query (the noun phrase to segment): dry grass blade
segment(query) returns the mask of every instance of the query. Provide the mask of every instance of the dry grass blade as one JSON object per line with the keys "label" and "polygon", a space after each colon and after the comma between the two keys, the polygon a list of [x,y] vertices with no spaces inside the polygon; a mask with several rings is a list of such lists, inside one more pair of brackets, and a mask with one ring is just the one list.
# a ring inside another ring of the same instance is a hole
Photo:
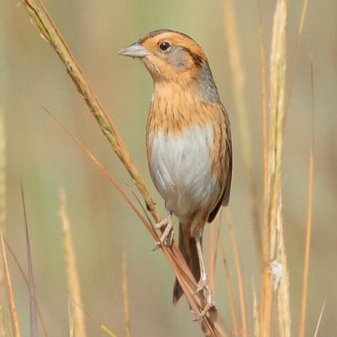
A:
{"label": "dry grass blade", "polygon": [[27,213],[23,186],[21,182],[21,193],[22,201],[24,216],[25,231],[26,247],[27,260],[28,270],[28,285],[30,297],[30,337],[38,337],[38,320],[37,307],[36,294],[34,278],[32,262],[31,249],[29,233]]}
{"label": "dry grass blade", "polygon": [[44,109],[54,121],[80,148],[83,152],[96,166],[104,176],[111,184],[120,194],[130,207],[136,214],[148,230],[152,237],[157,241],[159,238],[153,228],[131,200],[128,195],[125,191],[112,176],[106,167],[100,162],[98,160],[82,142],[69,130],[63,125],[61,121],[54,116],[48,109],[44,108]]}
{"label": "dry grass blade", "polygon": [[10,274],[8,266],[7,254],[5,245],[4,240],[3,233],[1,232],[0,231],[1,248],[5,277],[5,282],[7,290],[7,295],[9,307],[10,316],[11,318],[12,332],[14,337],[21,337],[21,330],[19,322],[18,314],[16,308],[14,289],[13,288]]}
{"label": "dry grass blade", "polygon": [[[5,230],[6,218],[6,143],[5,124],[3,112],[0,109],[0,230],[3,234]],[[5,288],[4,275],[5,275],[3,262],[0,259],[0,336],[7,336],[11,333],[9,331],[4,309],[4,300]]]}
{"label": "dry grass blade", "polygon": [[223,209],[221,209],[220,213],[215,222],[213,226],[210,226],[209,235],[209,243],[208,247],[209,255],[208,253],[209,259],[208,277],[209,286],[211,290],[212,293],[215,294],[215,278],[216,264],[218,247],[219,243],[220,233],[220,228],[222,217]]}
{"label": "dry grass blade", "polygon": [[5,314],[4,308],[5,307],[1,306],[0,313],[0,336],[3,337],[7,337],[11,335],[10,331],[9,326],[6,315]]}
{"label": "dry grass blade", "polygon": [[105,324],[101,323],[99,323],[99,328],[105,333],[109,336],[112,337],[117,337]]}
{"label": "dry grass blade", "polygon": [[257,191],[252,152],[248,113],[247,112],[245,93],[245,74],[241,56],[240,45],[235,14],[232,0],[224,0],[224,21],[228,53],[233,82],[232,86],[239,123],[241,142],[241,149],[243,154],[243,158],[248,178],[250,199],[250,209],[251,209],[254,233],[257,245],[258,252],[261,251],[260,221],[259,220]]}
{"label": "dry grass blade", "polygon": [[[29,286],[29,282],[27,276],[26,276],[24,271],[15,254],[13,250],[5,239],[4,240],[5,244],[10,254],[14,260],[15,263],[18,268],[20,273],[24,280],[28,288]],[[48,334],[47,328],[45,323],[38,305],[38,302],[36,302],[36,307],[40,324],[41,327],[44,335],[46,337],[50,336]],[[9,335],[7,333],[6,337]]]}
{"label": "dry grass blade", "polygon": [[227,263],[224,241],[222,236],[220,236],[220,243],[221,255],[224,269],[226,285],[227,285],[227,291],[229,298],[229,305],[231,316],[233,333],[234,337],[239,335],[239,329],[238,316],[235,301],[234,291],[233,284]]}
{"label": "dry grass blade", "polygon": [[323,303],[319,316],[316,326],[314,334],[314,337],[317,337],[318,335],[318,333],[321,322],[325,308],[326,304],[326,299]]}
{"label": "dry grass blade", "polygon": [[[72,236],[70,227],[70,223],[67,211],[66,202],[66,197],[65,192],[61,190],[60,193],[60,201],[59,214],[62,226],[64,249],[64,255],[66,266],[67,272],[68,286],[69,296],[77,303],[82,306],[81,286],[78,273],[77,262],[73,244]],[[78,336],[85,337],[87,336],[85,324],[85,320],[83,312],[78,306],[74,306],[71,301],[69,301],[71,320],[70,328],[74,337]]]}
{"label": "dry grass blade", "polygon": [[288,109],[292,90],[295,77],[299,53],[300,49],[301,41],[307,10],[308,4],[308,0],[304,0],[303,3],[300,20],[299,21],[295,46],[295,52],[293,57],[292,66],[292,70],[290,73],[290,77],[286,99],[287,100],[285,106],[286,112]]}
{"label": "dry grass blade", "polygon": [[[73,306],[77,306],[80,310],[82,310],[85,315],[90,319],[94,321],[97,326],[106,334],[111,337],[117,337],[117,335],[110,330],[107,326],[98,320],[94,317],[86,310],[72,299],[70,298],[68,299],[71,301],[72,301]],[[80,335],[79,337],[81,337]]]}
{"label": "dry grass blade", "polygon": [[[264,36],[264,29],[262,17],[262,11],[261,0],[257,0],[258,11],[258,27],[259,45],[260,67],[260,80],[261,86],[262,118],[263,144],[263,164],[264,192],[264,205],[267,205],[268,181],[268,146],[269,142],[268,127],[268,121],[269,121],[267,113],[267,78],[265,49]],[[264,214],[264,219],[266,219],[266,214]],[[267,207],[264,208],[267,209]]]}
{"label": "dry grass blade", "polygon": [[244,286],[244,282],[242,273],[242,269],[240,259],[239,252],[234,225],[230,210],[229,208],[226,208],[226,217],[229,228],[234,260],[234,263],[237,275],[238,289],[240,307],[241,319],[241,330],[242,336],[248,336],[248,329],[247,314],[245,294]]}
{"label": "dry grass blade", "polygon": [[[265,225],[263,231],[263,262],[262,291],[260,325],[261,337],[270,337],[272,330],[273,288],[278,287],[279,293],[279,307],[286,306],[289,300],[283,296],[287,296],[287,271],[285,253],[283,242],[281,203],[281,169],[284,137],[283,136],[285,116],[285,90],[286,68],[286,37],[287,15],[287,0],[278,0],[276,4],[274,15],[272,41],[270,59],[270,93],[269,102],[270,116],[269,120],[270,124],[269,146],[268,151],[268,169],[267,173],[268,181],[268,192],[265,207],[267,207]],[[281,270],[280,278],[281,283],[278,282],[277,270]],[[279,317],[282,322],[286,319],[280,316],[283,313],[279,311]],[[289,311],[286,316],[288,317]]]}
{"label": "dry grass blade", "polygon": [[[280,213],[278,216],[278,224],[277,224],[279,232],[278,235],[277,260],[274,261],[277,268],[281,268],[274,273],[274,287],[277,287],[277,297],[278,319],[279,333],[280,337],[290,337],[291,331],[291,318],[290,314],[289,291],[289,277],[288,273],[287,260],[283,236],[283,228],[282,217]],[[281,214],[281,206],[279,211]]]}
{"label": "dry grass blade", "polygon": [[254,331],[254,335],[255,337],[259,337],[260,335],[260,323],[259,312],[257,296],[255,287],[253,282],[253,317]]}
{"label": "dry grass blade", "polygon": [[287,0],[279,0],[277,3],[274,18],[273,36],[270,65],[270,119],[271,129],[269,161],[270,171],[270,193],[269,224],[271,228],[271,244],[269,257],[273,258],[275,253],[277,228],[276,224],[281,202],[280,198],[281,194],[281,170],[283,147],[283,137],[285,113],[284,104],[285,95],[286,61],[286,35],[287,13]]}
{"label": "dry grass blade", "polygon": [[305,337],[306,312],[307,306],[308,282],[310,260],[311,242],[312,229],[313,211],[313,196],[315,168],[314,156],[315,138],[315,112],[314,91],[313,68],[311,63],[311,87],[312,109],[312,142],[310,151],[309,168],[308,182],[307,205],[307,214],[306,227],[305,244],[304,261],[302,297],[301,310],[300,315],[299,326],[299,330],[298,337]]}
{"label": "dry grass blade", "polygon": [[5,122],[4,117],[2,113],[0,113],[0,229],[3,233],[5,229],[6,215],[6,143]]}
{"label": "dry grass blade", "polygon": [[123,254],[122,269],[122,285],[123,295],[124,315],[124,336],[127,337],[131,337],[131,325],[130,314],[129,305],[128,288],[128,284],[127,267],[125,254]]}

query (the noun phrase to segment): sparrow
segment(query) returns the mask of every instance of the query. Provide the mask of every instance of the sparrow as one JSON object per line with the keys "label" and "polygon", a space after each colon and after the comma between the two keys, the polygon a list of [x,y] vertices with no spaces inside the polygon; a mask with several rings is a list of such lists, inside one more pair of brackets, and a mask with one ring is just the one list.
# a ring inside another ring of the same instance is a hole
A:
{"label": "sparrow", "polygon": [[[215,304],[208,286],[207,275],[202,253],[202,237],[205,224],[213,221],[222,205],[228,205],[230,194],[232,174],[232,149],[230,123],[227,113],[220,99],[207,58],[199,44],[189,36],[183,33],[167,29],[159,29],[151,32],[119,51],[120,54],[141,60],[151,75],[154,83],[154,88],[150,105],[146,129],[146,143],[148,163],[151,176],[158,191],[165,201],[166,208],[170,215],[174,214],[179,219],[179,247],[198,284],[197,291],[206,291],[208,309]],[[184,292],[176,279],[173,294],[173,303],[177,302]],[[167,226],[172,221],[164,221]]]}

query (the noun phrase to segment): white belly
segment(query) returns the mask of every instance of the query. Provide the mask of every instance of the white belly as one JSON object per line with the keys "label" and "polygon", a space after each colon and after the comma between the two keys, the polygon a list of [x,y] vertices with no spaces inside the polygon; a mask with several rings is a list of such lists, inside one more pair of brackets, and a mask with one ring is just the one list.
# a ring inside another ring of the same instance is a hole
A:
{"label": "white belly", "polygon": [[212,157],[210,151],[213,141],[214,133],[211,125],[202,128],[196,125],[187,128],[181,133],[171,135],[168,137],[166,133],[160,132],[149,135],[148,141],[152,146],[150,166],[151,175],[158,190],[166,202],[166,206],[168,210],[173,212],[178,218],[182,219],[190,214],[192,214],[202,206],[206,206],[213,203],[214,199],[218,194],[217,176],[212,173]]}

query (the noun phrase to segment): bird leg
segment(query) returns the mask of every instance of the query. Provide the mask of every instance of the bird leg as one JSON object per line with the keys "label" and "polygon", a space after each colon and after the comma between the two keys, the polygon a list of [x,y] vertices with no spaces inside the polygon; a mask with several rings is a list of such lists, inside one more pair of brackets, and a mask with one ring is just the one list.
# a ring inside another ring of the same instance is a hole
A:
{"label": "bird leg", "polygon": [[203,318],[207,313],[215,304],[215,302],[213,298],[212,293],[208,285],[208,280],[204,262],[203,258],[201,242],[201,236],[196,236],[195,239],[198,256],[199,263],[200,269],[200,279],[197,285],[197,288],[195,294],[201,291],[203,291],[207,301],[207,303],[204,309],[199,313],[195,319],[195,320],[199,320]]}
{"label": "bird leg", "polygon": [[160,230],[164,228],[163,232],[162,232],[158,242],[156,244],[153,250],[156,250],[163,244],[169,247],[172,245],[174,233],[172,221],[172,215],[170,214],[171,215],[167,218],[156,224],[155,223],[155,228]]}

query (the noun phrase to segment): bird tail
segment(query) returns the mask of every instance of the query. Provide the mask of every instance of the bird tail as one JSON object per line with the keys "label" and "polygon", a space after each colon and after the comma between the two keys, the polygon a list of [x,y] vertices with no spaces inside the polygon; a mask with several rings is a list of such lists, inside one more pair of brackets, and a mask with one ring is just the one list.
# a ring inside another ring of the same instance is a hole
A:
{"label": "bird tail", "polygon": [[[200,269],[198,256],[195,239],[191,235],[189,226],[184,225],[179,222],[179,248],[196,281],[198,282],[200,278]],[[173,291],[173,303],[176,304],[182,295],[184,291],[176,278]]]}

